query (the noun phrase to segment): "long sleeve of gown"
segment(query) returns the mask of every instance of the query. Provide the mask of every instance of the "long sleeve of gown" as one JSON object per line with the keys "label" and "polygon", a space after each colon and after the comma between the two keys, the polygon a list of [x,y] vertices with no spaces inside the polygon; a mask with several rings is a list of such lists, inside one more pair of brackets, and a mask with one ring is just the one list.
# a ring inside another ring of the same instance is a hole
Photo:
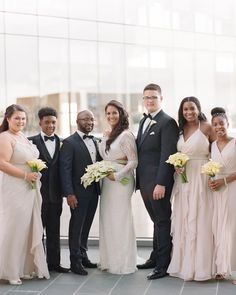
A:
{"label": "long sleeve of gown", "polygon": [[114,174],[115,180],[120,180],[127,174],[131,172],[136,168],[138,163],[137,150],[136,144],[134,136],[130,131],[125,131],[120,141],[120,148],[127,158],[127,163],[119,172],[115,172]]}

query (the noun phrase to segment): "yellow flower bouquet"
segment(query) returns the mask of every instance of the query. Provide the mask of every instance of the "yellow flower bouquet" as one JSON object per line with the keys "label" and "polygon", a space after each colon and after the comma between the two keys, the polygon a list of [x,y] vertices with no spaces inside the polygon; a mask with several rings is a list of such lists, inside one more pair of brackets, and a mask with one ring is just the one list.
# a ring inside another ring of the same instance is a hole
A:
{"label": "yellow flower bouquet", "polygon": [[[109,173],[111,173],[115,172],[114,166],[113,166],[112,162],[108,161],[101,161],[87,166],[85,174],[81,177],[81,184],[86,188],[94,182],[98,182],[102,179],[106,177]],[[124,185],[125,185],[129,182],[128,178],[124,177],[120,182]]]}
{"label": "yellow flower bouquet", "polygon": [[166,162],[173,165],[175,167],[180,169],[181,171],[181,173],[180,174],[182,183],[186,183],[188,182],[186,172],[186,168],[185,166],[189,158],[186,154],[178,152],[177,153],[170,155],[167,161]]}
{"label": "yellow flower bouquet", "polygon": [[[33,159],[28,161],[27,162],[28,166],[30,167],[32,172],[39,172],[44,169],[48,167],[46,166],[45,162],[40,159]],[[35,182],[31,182],[32,189],[36,189],[36,184]]]}
{"label": "yellow flower bouquet", "polygon": [[211,179],[214,179],[215,175],[219,173],[220,169],[223,166],[220,163],[216,162],[215,162],[210,159],[208,162],[201,167],[201,173],[208,175]]}

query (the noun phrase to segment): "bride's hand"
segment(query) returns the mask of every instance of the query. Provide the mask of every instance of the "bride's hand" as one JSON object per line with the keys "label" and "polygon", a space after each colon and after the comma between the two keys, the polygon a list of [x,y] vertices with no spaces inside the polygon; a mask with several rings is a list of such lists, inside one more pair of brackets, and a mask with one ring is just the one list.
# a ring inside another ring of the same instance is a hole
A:
{"label": "bride's hand", "polygon": [[111,173],[108,174],[107,177],[109,180],[114,181],[115,181],[114,175],[115,174],[111,172]]}

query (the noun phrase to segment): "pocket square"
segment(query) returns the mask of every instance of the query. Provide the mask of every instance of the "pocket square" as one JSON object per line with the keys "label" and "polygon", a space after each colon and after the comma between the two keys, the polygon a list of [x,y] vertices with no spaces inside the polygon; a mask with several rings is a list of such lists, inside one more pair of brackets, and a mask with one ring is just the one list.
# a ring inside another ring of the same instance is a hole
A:
{"label": "pocket square", "polygon": [[151,135],[155,135],[155,132],[152,131],[150,134]]}

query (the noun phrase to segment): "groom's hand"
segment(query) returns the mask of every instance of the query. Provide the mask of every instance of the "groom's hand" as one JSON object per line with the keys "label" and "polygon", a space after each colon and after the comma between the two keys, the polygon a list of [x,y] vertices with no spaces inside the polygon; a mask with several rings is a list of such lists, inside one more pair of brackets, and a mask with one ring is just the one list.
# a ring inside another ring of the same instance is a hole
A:
{"label": "groom's hand", "polygon": [[164,198],[165,194],[165,186],[160,185],[156,185],[153,192],[153,198],[154,200],[158,200]]}
{"label": "groom's hand", "polygon": [[75,195],[68,195],[67,198],[67,203],[70,207],[71,209],[75,209],[77,207],[78,203],[78,202]]}

